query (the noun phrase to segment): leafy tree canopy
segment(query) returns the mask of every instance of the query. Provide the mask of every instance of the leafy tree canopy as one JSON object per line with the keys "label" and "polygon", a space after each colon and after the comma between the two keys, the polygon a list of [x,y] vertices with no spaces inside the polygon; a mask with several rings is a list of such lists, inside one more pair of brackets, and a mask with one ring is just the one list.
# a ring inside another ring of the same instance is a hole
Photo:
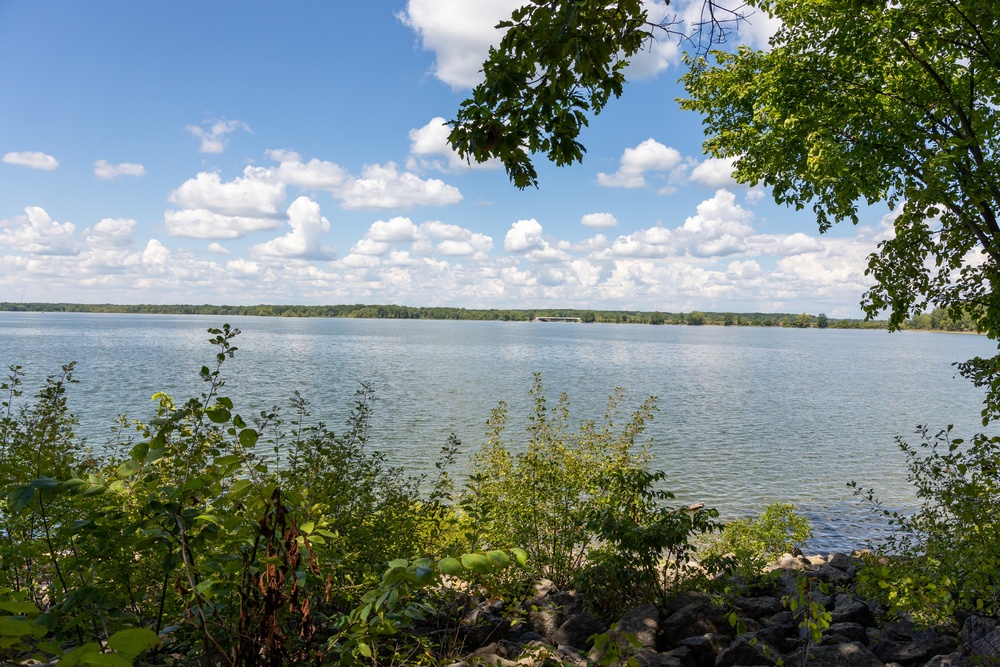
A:
{"label": "leafy tree canopy", "polygon": [[[689,58],[690,72],[683,78],[689,96],[681,106],[704,114],[708,151],[715,156],[736,158],[735,175],[740,182],[769,186],[776,202],[814,211],[821,232],[842,221],[858,222],[859,206],[884,201],[894,208],[894,236],[882,242],[866,268],[874,283],[861,302],[869,318],[888,311],[891,329],[901,327],[909,316],[942,305],[957,319],[969,313],[979,330],[1000,338],[1000,221],[1000,171],[996,148],[1000,133],[1000,20],[994,0],[751,0],[750,5],[782,20],[767,52],[743,47]],[[596,113],[623,90],[625,61],[668,26],[650,22],[638,1],[609,2],[538,0],[514,13],[503,41],[484,65],[486,80],[460,108],[450,141],[470,159],[502,158],[516,187],[538,184],[529,154],[540,152],[560,166],[582,159],[584,147],[576,140],[590,113]],[[1000,416],[1000,358],[974,359],[961,365],[962,373],[990,389],[984,419]]]}

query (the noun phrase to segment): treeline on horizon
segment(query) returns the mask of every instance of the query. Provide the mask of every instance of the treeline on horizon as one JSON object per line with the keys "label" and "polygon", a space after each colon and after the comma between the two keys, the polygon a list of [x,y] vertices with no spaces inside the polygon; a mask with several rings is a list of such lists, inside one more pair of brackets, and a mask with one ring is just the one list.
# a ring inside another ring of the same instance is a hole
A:
{"label": "treeline on horizon", "polygon": [[[802,313],[744,313],[692,311],[688,313],[632,310],[598,310],[571,308],[469,308],[352,304],[325,306],[288,306],[282,305],[224,306],[184,304],[140,304],[24,303],[0,302],[0,311],[42,313],[110,313],[148,315],[209,315],[263,317],[346,317],[376,319],[426,320],[487,320],[507,322],[528,322],[538,317],[576,317],[583,321],[616,324],[680,324],[689,325],[748,326],[847,329],[886,329],[887,321],[838,318]],[[906,329],[973,332],[977,329],[968,314],[954,320],[944,308],[938,308],[931,312],[914,316],[906,322]]]}
{"label": "treeline on horizon", "polygon": [[[36,303],[0,302],[0,311],[15,312],[69,312],[138,314],[353,318],[503,321],[530,321],[538,317],[565,317],[578,318],[584,322],[646,324],[747,326],[768,326],[801,328],[886,329],[888,324],[886,320],[831,318],[823,314],[703,312],[617,311],[567,308],[513,309],[472,309],[453,307],[413,307],[409,306],[352,304],[314,306],[298,305],[256,305],[246,306],[175,304],[146,304],[132,305],[110,304]],[[918,315],[906,322],[906,328],[911,329],[975,332],[975,326],[968,314],[959,320],[952,319],[945,309],[936,309],[932,312]]]}

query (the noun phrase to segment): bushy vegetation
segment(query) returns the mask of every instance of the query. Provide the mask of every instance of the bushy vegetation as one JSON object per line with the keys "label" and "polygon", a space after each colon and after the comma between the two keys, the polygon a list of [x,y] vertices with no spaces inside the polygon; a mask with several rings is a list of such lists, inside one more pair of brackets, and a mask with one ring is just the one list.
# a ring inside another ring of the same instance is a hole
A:
{"label": "bushy vegetation", "polygon": [[538,379],[533,391],[536,402],[523,452],[503,438],[506,414],[502,404],[490,420],[491,439],[476,458],[477,472],[463,491],[455,492],[448,470],[460,446],[453,440],[444,447],[434,478],[414,478],[392,467],[367,442],[372,390],[362,387],[343,433],[311,421],[306,400],[296,395],[288,416],[273,408],[246,420],[225,393],[222,369],[235,352],[236,329],[210,329],[215,360],[200,370],[204,391],[183,404],[164,394],[155,395],[155,414],[145,422],[120,418],[108,447],[91,452],[76,438],[65,401],[75,370],[71,364],[47,380],[33,399],[24,396],[21,369],[11,366],[0,413],[0,662],[35,659],[62,664],[155,665],[404,664],[433,663],[459,648],[430,638],[454,635],[461,614],[451,613],[484,592],[515,597],[529,579],[543,574],[565,584],[608,586],[605,607],[660,595],[676,580],[663,577],[664,563],[683,564],[691,553],[688,537],[715,527],[712,511],[679,512],[665,506],[671,495],[657,489],[663,474],[650,471],[648,451],[636,442],[653,407],[650,400],[618,429],[620,392],[611,399],[606,420],[570,430],[567,399],[549,412]]}
{"label": "bushy vegetation", "polygon": [[760,578],[766,565],[774,562],[783,555],[803,546],[812,535],[810,523],[806,518],[795,513],[795,505],[783,503],[770,504],[758,517],[735,520],[727,523],[720,534],[709,536],[702,550],[703,561],[736,575],[746,582],[751,583]]}
{"label": "bushy vegetation", "polygon": [[568,398],[563,394],[554,407],[548,406],[539,375],[533,386],[534,410],[529,419],[526,444],[508,436],[506,408],[502,403],[489,418],[489,441],[474,458],[474,471],[462,500],[462,508],[469,521],[470,549],[486,549],[502,544],[523,544],[529,553],[529,567],[519,583],[523,586],[539,576],[550,579],[559,587],[576,586],[593,604],[608,617],[636,602],[662,602],[679,580],[678,574],[692,556],[690,537],[717,529],[717,511],[702,509],[675,509],[665,504],[674,497],[658,487],[666,474],[650,470],[649,446],[638,441],[656,406],[652,397],[620,425],[622,391],[610,396],[602,423],[586,420],[573,429]]}
{"label": "bushy vegetation", "polygon": [[895,530],[884,544],[877,546],[863,575],[866,594],[879,600],[894,612],[911,614],[929,623],[945,621],[960,609],[971,610],[995,617],[1000,613],[1000,442],[1000,436],[975,435],[970,442],[951,436],[951,427],[936,433],[920,428],[920,444],[915,448],[899,438],[899,446],[906,456],[910,479],[921,502],[919,510],[911,515],[883,509],[872,490],[865,492],[855,486],[856,492],[872,502],[874,510],[886,517]]}

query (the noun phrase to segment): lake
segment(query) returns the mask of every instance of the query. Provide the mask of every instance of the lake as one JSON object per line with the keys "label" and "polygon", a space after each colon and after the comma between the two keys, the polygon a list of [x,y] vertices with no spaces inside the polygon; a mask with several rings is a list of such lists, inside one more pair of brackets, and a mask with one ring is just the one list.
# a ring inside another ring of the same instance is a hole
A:
{"label": "lake", "polygon": [[76,360],[78,384],[69,389],[69,406],[81,418],[79,431],[97,446],[106,439],[115,414],[145,419],[153,414],[151,394],[164,390],[180,401],[201,392],[198,370],[214,358],[205,329],[228,322],[241,330],[236,358],[225,366],[226,389],[245,418],[275,404],[285,405],[295,389],[312,402],[312,417],[336,428],[344,422],[361,382],[372,383],[376,393],[372,446],[385,450],[389,461],[415,474],[429,471],[452,431],[464,443],[460,474],[467,471],[468,457],[483,443],[487,416],[501,399],[509,404],[511,432],[522,433],[531,404],[528,394],[534,372],[541,372],[550,401],[567,392],[575,419],[602,417],[607,399],[617,385],[626,389],[629,412],[651,394],[659,398],[659,411],[647,429],[656,467],[667,471],[667,486],[681,503],[704,502],[731,518],[756,512],[772,501],[794,502],[813,522],[816,535],[809,548],[818,553],[861,546],[881,528],[845,485],[851,480],[876,489],[889,506],[907,508],[915,503],[895,436],[915,441],[914,428],[920,423],[939,429],[952,422],[961,435],[977,430],[983,393],[955,375],[954,362],[995,353],[995,345],[981,336],[914,332],[763,328],[396,320],[319,319],[59,313],[0,313],[0,363],[24,365],[29,391],[65,363]]}

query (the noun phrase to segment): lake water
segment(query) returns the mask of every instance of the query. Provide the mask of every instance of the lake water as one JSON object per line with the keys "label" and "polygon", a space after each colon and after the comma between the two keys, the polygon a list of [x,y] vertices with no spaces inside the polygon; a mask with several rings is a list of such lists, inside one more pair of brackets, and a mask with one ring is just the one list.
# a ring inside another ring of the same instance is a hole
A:
{"label": "lake water", "polygon": [[97,445],[105,439],[115,413],[146,419],[152,414],[151,394],[162,390],[182,400],[201,392],[198,370],[214,358],[205,329],[227,322],[241,329],[236,358],[224,369],[229,394],[245,418],[275,404],[285,405],[296,388],[312,403],[313,418],[339,428],[362,381],[371,383],[377,391],[372,445],[385,451],[390,461],[416,473],[427,472],[452,431],[464,442],[462,466],[483,441],[488,413],[501,399],[510,405],[511,432],[521,433],[531,404],[528,394],[534,372],[541,372],[551,400],[566,391],[576,418],[599,418],[615,386],[625,387],[629,411],[650,395],[659,397],[659,411],[649,427],[655,466],[668,472],[667,486],[681,503],[704,502],[731,518],[755,512],[772,501],[793,502],[812,519],[816,536],[809,548],[817,552],[858,547],[881,529],[846,486],[849,480],[876,489],[891,507],[911,507],[914,501],[895,436],[912,436],[916,424],[940,428],[952,422],[966,436],[978,429],[982,392],[955,375],[954,362],[995,353],[996,347],[983,337],[932,333],[803,329],[438,321],[257,318],[231,317],[0,313],[0,363],[24,365],[30,390],[65,363],[76,360],[79,383],[70,389],[69,406],[80,418],[80,432]]}

